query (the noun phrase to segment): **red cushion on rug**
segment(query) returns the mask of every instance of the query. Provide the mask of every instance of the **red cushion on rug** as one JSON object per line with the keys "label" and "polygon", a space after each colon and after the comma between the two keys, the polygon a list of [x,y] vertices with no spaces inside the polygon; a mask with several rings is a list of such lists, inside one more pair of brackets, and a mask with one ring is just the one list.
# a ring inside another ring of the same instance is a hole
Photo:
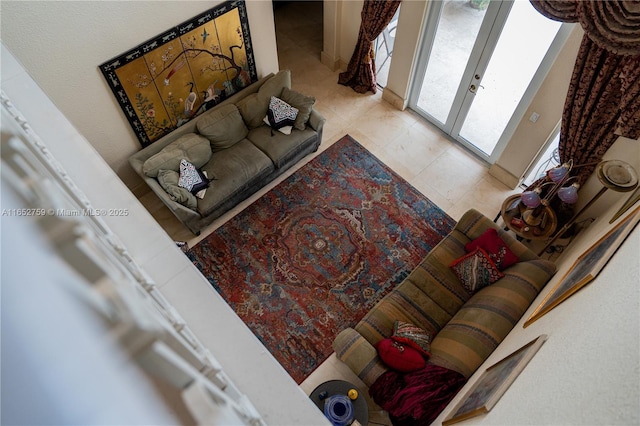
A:
{"label": "red cushion on rug", "polygon": [[509,248],[499,236],[496,229],[492,228],[488,228],[482,235],[465,245],[465,250],[469,253],[479,247],[486,251],[499,269],[503,270],[509,266],[518,262],[518,258]]}
{"label": "red cushion on rug", "polygon": [[393,340],[391,338],[387,338],[380,341],[376,346],[379,356],[386,365],[395,370],[401,372],[411,372],[422,368],[426,365],[426,361],[420,352],[412,347]]}

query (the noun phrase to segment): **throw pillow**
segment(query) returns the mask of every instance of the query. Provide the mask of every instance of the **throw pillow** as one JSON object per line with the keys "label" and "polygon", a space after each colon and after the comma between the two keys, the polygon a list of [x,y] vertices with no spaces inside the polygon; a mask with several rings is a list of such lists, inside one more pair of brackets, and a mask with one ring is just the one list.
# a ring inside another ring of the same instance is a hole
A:
{"label": "throw pillow", "polygon": [[167,193],[171,199],[195,211],[197,207],[197,200],[195,196],[186,189],[178,186],[179,176],[178,172],[171,170],[165,170],[163,169],[158,172],[157,178],[160,185]]}
{"label": "throw pillow", "polygon": [[290,135],[291,129],[281,130],[286,127],[292,127],[298,114],[298,109],[293,107],[280,99],[276,97],[272,96],[269,105],[265,119],[272,129],[280,130],[283,133]]}
{"label": "throw pillow", "polygon": [[486,252],[480,248],[476,248],[475,250],[460,258],[455,260],[450,266],[463,285],[469,292],[474,293],[484,287],[488,286],[504,276]]}
{"label": "throw pillow", "polygon": [[172,170],[178,172],[181,159],[185,159],[193,164],[197,167],[202,167],[209,161],[212,155],[212,150],[209,140],[203,136],[195,133],[188,133],[178,138],[166,146],[160,151],[146,160],[143,165],[143,171],[147,176],[156,178],[159,170]]}
{"label": "throw pillow", "polygon": [[386,365],[395,370],[402,372],[411,372],[422,368],[426,365],[426,361],[420,352],[412,347],[399,342],[395,341],[390,338],[387,338],[380,341],[376,346],[379,356]]}
{"label": "throw pillow", "polygon": [[285,102],[299,110],[298,114],[295,120],[294,127],[299,130],[304,130],[309,119],[312,110],[316,100],[314,97],[307,96],[295,91],[289,89],[285,87],[282,92],[281,99]]}
{"label": "throw pillow", "polygon": [[178,184],[178,186],[186,189],[194,195],[209,186],[209,182],[205,175],[200,170],[196,169],[194,165],[183,159],[180,164],[180,174]]}
{"label": "throw pillow", "polygon": [[425,330],[410,323],[399,321],[395,321],[393,331],[391,338],[392,340],[406,344],[421,352],[425,356],[430,356],[430,351],[431,335]]}
{"label": "throw pillow", "polygon": [[252,129],[260,126],[267,111],[271,96],[280,97],[284,87],[291,87],[291,74],[289,70],[282,70],[266,80],[262,86],[258,90],[258,92],[248,95],[236,103],[242,117],[249,129]]}
{"label": "throw pillow", "polygon": [[514,254],[500,237],[495,228],[488,228],[482,235],[465,245],[465,249],[468,253],[472,252],[477,248],[482,248],[490,257],[497,266],[500,271],[519,261],[518,257]]}
{"label": "throw pillow", "polygon": [[248,130],[235,104],[228,104],[204,113],[197,123],[197,129],[199,133],[210,141],[212,152],[216,152],[230,147],[245,138],[248,134]]}

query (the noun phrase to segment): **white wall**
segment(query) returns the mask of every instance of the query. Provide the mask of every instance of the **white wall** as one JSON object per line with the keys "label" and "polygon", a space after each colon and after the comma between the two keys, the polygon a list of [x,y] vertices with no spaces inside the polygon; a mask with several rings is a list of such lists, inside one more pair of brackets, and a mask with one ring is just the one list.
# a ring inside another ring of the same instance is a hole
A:
{"label": "white wall", "polygon": [[[141,147],[98,68],[99,65],[174,26],[222,2],[218,1],[4,1],[0,3],[2,43],[11,51],[65,115],[130,188],[143,184],[127,163],[127,158]],[[278,70],[274,21],[271,1],[250,0],[246,3],[258,75],[262,76]]]}

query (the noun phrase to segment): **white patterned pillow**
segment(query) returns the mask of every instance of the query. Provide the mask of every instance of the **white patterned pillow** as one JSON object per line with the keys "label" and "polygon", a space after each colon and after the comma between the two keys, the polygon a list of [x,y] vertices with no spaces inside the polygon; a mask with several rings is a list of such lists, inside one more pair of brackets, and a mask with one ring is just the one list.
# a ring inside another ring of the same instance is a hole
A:
{"label": "white patterned pillow", "polygon": [[293,107],[280,99],[276,97],[272,96],[269,105],[266,116],[264,120],[266,123],[274,129],[278,130],[285,134],[290,134],[299,111],[297,108]]}
{"label": "white patterned pillow", "polygon": [[178,186],[186,189],[191,193],[195,194],[209,186],[209,182],[205,175],[201,172],[192,164],[183,158],[180,163],[180,176],[178,182]]}

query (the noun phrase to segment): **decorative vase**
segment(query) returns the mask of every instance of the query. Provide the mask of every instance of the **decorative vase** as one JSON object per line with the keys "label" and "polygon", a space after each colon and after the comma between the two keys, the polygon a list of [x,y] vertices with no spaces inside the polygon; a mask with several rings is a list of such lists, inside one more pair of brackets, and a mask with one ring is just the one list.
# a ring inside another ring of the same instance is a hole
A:
{"label": "decorative vase", "polygon": [[335,426],[345,426],[349,425],[353,422],[355,415],[353,404],[349,397],[345,395],[340,394],[338,395],[333,395],[325,400],[324,413],[328,420]]}

